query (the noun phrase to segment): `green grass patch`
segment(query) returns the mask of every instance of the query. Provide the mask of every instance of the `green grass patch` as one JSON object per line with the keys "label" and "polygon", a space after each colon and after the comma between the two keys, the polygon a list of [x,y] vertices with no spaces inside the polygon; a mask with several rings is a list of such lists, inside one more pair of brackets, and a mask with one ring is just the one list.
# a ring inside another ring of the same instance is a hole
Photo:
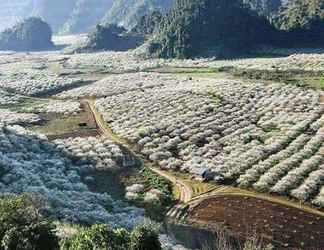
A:
{"label": "green grass patch", "polygon": [[[153,172],[149,168],[143,167],[145,168],[134,170],[126,176],[122,177],[121,180],[125,187],[130,186],[134,184],[142,184],[145,188],[143,192],[139,193],[138,199],[133,201],[136,206],[144,208],[147,216],[157,221],[163,221],[165,215],[169,208],[173,205],[176,200],[173,195],[173,184]],[[144,202],[145,193],[152,189],[156,189],[160,191],[164,194],[164,198],[159,201],[161,202],[154,202],[149,204]]]}
{"label": "green grass patch", "polygon": [[306,85],[308,85],[316,89],[324,90],[324,75],[323,77],[306,79],[304,80],[306,83]]}
{"label": "green grass patch", "polygon": [[145,178],[145,182],[148,183],[146,184],[152,188],[153,188],[157,189],[165,194],[165,195],[170,197],[172,193],[172,184],[163,178],[154,173],[150,170],[148,168],[144,168],[141,172],[143,177]]}
{"label": "green grass patch", "polygon": [[215,189],[216,186],[212,183],[208,182],[203,182],[199,180],[194,179],[191,174],[187,173],[180,172],[174,171],[169,171],[167,172],[183,182],[187,184],[192,190],[193,194],[193,198],[210,191],[214,189]]}

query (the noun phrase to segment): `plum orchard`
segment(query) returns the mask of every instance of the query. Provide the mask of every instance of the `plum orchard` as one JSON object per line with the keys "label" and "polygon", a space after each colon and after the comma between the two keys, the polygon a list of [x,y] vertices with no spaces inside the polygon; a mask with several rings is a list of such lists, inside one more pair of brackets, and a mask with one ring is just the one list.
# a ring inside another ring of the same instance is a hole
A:
{"label": "plum orchard", "polygon": [[[0,131],[0,189],[1,193],[27,193],[36,197],[39,201],[41,205],[41,212],[45,215],[57,219],[74,223],[84,223],[88,224],[99,223],[107,223],[113,226],[121,226],[130,228],[139,221],[143,220],[143,210],[131,207],[120,201],[115,201],[107,194],[100,194],[89,191],[88,187],[81,181],[87,178],[87,174],[95,167],[91,162],[83,161],[79,158],[65,151],[62,146],[50,143],[46,138],[40,137],[30,133],[20,127],[6,127],[1,124]],[[111,142],[108,147],[115,148]]]}
{"label": "plum orchard", "polygon": [[57,146],[57,148],[65,152],[72,157],[76,157],[80,161],[86,162],[90,161],[96,168],[101,169],[105,169],[123,167],[131,167],[135,166],[136,162],[131,158],[127,155],[123,153],[119,146],[115,144],[110,140],[104,137],[89,137],[87,138],[70,138],[62,140],[55,140],[54,142]]}
{"label": "plum orchard", "polygon": [[32,112],[51,113],[62,114],[67,116],[68,115],[75,115],[80,112],[81,112],[81,104],[78,102],[66,100],[67,101],[51,100],[47,103],[41,104],[35,107],[32,107],[31,110]]}
{"label": "plum orchard", "polygon": [[57,95],[60,98],[72,98],[97,97],[101,97],[114,95],[129,92],[148,89],[158,88],[162,87],[166,85],[177,85],[180,80],[167,74],[149,73],[139,73],[119,74],[110,76],[94,83],[90,85],[72,89],[72,90],[65,91]]}
{"label": "plum orchard", "polygon": [[311,201],[318,206],[324,207],[324,178],[323,174],[324,108],[320,101],[320,93],[312,90],[308,90],[289,85],[275,84],[267,85],[227,80],[208,80],[202,81],[179,81],[171,85],[159,86],[153,89],[143,89],[98,99],[96,105],[115,133],[139,145],[143,154],[163,168],[186,171],[199,176],[208,174],[208,178],[213,178],[217,181],[231,180],[244,187],[253,187],[261,191],[273,192],[285,195],[289,195],[301,200]]}
{"label": "plum orchard", "polygon": [[22,96],[21,96],[14,94],[8,92],[0,89],[0,105],[10,105],[19,103],[22,99]]}
{"label": "plum orchard", "polygon": [[270,58],[261,58],[243,59],[237,60],[215,61],[210,63],[209,66],[214,68],[231,67],[238,69],[245,70],[261,70],[270,71],[270,72],[279,70],[280,71],[291,71],[295,70],[300,71],[298,70],[309,71],[324,71],[324,54],[294,54],[288,57]]}
{"label": "plum orchard", "polygon": [[[79,68],[91,66],[91,67],[95,66],[110,72],[122,72],[139,71],[147,69],[166,66],[177,67],[207,67],[214,68],[233,67],[239,69],[247,69],[274,71],[278,70],[283,71],[299,70],[308,71],[324,71],[324,56],[322,53],[314,54],[302,54],[299,50],[297,54],[292,54],[291,56],[274,58],[261,58],[251,59],[229,60],[199,59],[188,60],[170,59],[143,59],[132,52],[105,52],[85,54],[70,55],[67,63],[67,67],[72,68]],[[294,52],[292,51],[286,53],[290,53]]]}
{"label": "plum orchard", "polygon": [[44,71],[39,71],[27,70],[24,72],[14,73],[6,75],[0,75],[0,87],[12,91],[16,93],[21,94],[32,96],[35,96],[43,94],[48,94],[54,91],[57,91],[72,85],[80,83],[82,81],[79,79],[74,79],[66,77],[57,76],[52,73]]}
{"label": "plum orchard", "polygon": [[19,113],[10,111],[6,109],[0,109],[0,123],[4,123],[8,125],[18,125],[35,124],[40,122],[42,120],[41,119],[38,115],[34,114],[26,113]]}

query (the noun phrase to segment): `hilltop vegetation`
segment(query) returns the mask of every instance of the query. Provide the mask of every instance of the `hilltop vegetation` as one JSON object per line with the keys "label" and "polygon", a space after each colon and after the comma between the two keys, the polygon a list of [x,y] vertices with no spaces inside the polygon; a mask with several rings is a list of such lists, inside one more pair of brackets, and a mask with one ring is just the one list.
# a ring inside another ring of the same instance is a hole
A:
{"label": "hilltop vegetation", "polygon": [[150,47],[150,52],[157,56],[166,57],[192,57],[202,50],[214,47],[222,53],[227,55],[237,51],[245,50],[256,44],[270,42],[274,29],[265,19],[255,14],[243,5],[240,0],[210,0],[182,1],[178,0],[170,13],[160,27],[160,31]]}
{"label": "hilltop vegetation", "polygon": [[93,31],[91,31],[88,35],[86,42],[75,48],[72,47],[72,52],[89,52],[105,50],[118,51],[126,51],[135,48],[143,43],[144,38],[140,35],[129,33],[127,33],[126,29],[122,27],[112,24],[105,26],[97,24]]}
{"label": "hilltop vegetation", "polygon": [[243,3],[248,5],[251,9],[256,11],[260,14],[270,18],[278,13],[280,9],[282,6],[282,0],[243,0]]}
{"label": "hilltop vegetation", "polygon": [[[250,49],[258,45],[267,45],[281,47],[309,47],[320,46],[324,41],[324,30],[323,13],[324,0],[318,0],[306,1],[298,0],[282,6],[281,1],[250,1],[232,0],[228,1],[218,0],[214,1],[208,0],[198,0],[194,1],[184,0],[178,0],[169,14],[155,23],[148,17],[141,22],[144,31],[157,31],[149,47],[149,51],[153,56],[164,57],[182,57],[186,58],[201,55],[211,55],[230,57],[246,52]],[[149,24],[150,28],[146,28]]]}
{"label": "hilltop vegetation", "polygon": [[314,29],[314,33],[316,28],[321,25],[323,28],[324,18],[324,0],[306,0],[308,1],[300,0],[294,0],[293,4],[287,5],[281,9],[280,14],[278,20],[279,26],[283,29],[289,30],[294,29],[307,29],[311,30]]}
{"label": "hilltop vegetation", "polygon": [[16,25],[12,28],[6,30],[0,33],[0,50],[14,50],[18,51],[39,50],[48,49],[54,46],[51,40],[52,36],[52,31],[48,24],[38,18],[30,18]]}

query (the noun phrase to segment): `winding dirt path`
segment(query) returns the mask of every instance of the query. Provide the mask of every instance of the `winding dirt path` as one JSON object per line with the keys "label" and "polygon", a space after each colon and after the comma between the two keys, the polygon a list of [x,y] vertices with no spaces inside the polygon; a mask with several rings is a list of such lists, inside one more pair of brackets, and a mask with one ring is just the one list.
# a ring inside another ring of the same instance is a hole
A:
{"label": "winding dirt path", "polygon": [[152,171],[166,179],[172,183],[178,189],[179,197],[179,201],[184,203],[188,203],[192,199],[193,195],[192,188],[179,178],[176,177],[163,171],[158,168],[153,166],[153,163],[141,157],[139,152],[137,152],[137,149],[126,140],[121,138],[115,134],[113,132],[107,125],[105,121],[103,120],[102,116],[96,108],[94,100],[87,100],[87,102],[93,115],[99,129],[102,133],[104,135],[118,144],[129,150],[132,154],[141,159],[148,168]]}

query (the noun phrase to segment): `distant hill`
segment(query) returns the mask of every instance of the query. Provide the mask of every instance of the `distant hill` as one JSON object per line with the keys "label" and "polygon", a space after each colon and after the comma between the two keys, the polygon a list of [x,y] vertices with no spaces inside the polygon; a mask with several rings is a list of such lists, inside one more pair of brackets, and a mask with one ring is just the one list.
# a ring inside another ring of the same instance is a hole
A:
{"label": "distant hill", "polygon": [[66,34],[87,32],[98,23],[102,22],[105,24],[116,24],[124,26],[129,29],[134,27],[140,19],[143,16],[157,10],[164,12],[170,9],[173,0],[54,0],[0,0],[0,30],[13,26],[16,22],[28,17],[33,16],[40,17],[52,27],[54,33],[62,33]]}
{"label": "distant hill", "polygon": [[23,22],[17,24],[11,28],[7,29],[0,33],[0,50],[30,51],[35,51],[53,48],[54,46],[52,42],[52,31],[49,25],[40,19],[35,17],[24,20]]}
{"label": "distant hill", "polygon": [[[176,0],[174,7],[169,14],[164,17],[161,22],[156,22],[160,27],[153,29],[149,26],[152,22],[152,18],[143,19],[143,30],[155,30],[155,32],[149,46],[149,54],[160,57],[190,57],[211,55],[222,57],[232,57],[249,51],[254,47],[261,45],[266,45],[280,47],[319,47],[324,45],[324,0],[291,0],[282,2],[275,0],[234,0]],[[148,24],[149,29],[145,28]],[[141,27],[135,27],[140,30]]]}
{"label": "distant hill", "polygon": [[121,25],[129,29],[134,27],[141,18],[143,16],[157,10],[163,13],[170,9],[174,0],[54,0],[0,0],[0,30],[13,26],[16,22],[28,17],[33,16],[40,17],[52,27],[54,33],[62,33],[66,34],[87,32],[98,23]]}
{"label": "distant hill", "polygon": [[176,0],[175,5],[170,14],[167,15],[150,45],[149,50],[151,54],[160,57],[193,57],[213,48],[218,55],[226,56],[230,56],[248,49],[254,45],[264,43],[270,43],[273,36],[276,31],[269,23],[266,18],[258,15],[246,6],[239,0]]}
{"label": "distant hill", "polygon": [[33,16],[40,17],[50,25],[54,33],[81,33],[89,31],[91,27],[95,26],[105,15],[112,5],[113,0],[37,0],[0,0],[0,30],[11,27],[19,21],[21,21],[25,18]]}
{"label": "distant hill", "polygon": [[126,28],[130,29],[136,26],[137,22],[144,16],[156,10],[158,10],[163,13],[167,12],[171,7],[174,1],[175,0],[114,0],[113,6],[111,8],[107,13],[103,20],[103,23],[112,23],[117,24]]}

